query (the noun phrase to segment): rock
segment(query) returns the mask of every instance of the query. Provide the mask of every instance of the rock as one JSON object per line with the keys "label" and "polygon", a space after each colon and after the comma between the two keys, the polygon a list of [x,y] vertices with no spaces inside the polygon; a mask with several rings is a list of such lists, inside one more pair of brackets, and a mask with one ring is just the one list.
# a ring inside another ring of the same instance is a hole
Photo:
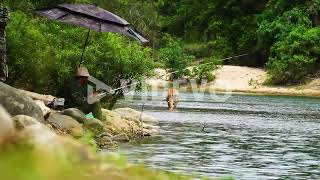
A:
{"label": "rock", "polygon": [[104,137],[98,138],[97,143],[100,148],[109,147],[111,147],[115,145],[115,144],[110,137],[106,136],[102,136]]}
{"label": "rock", "polygon": [[130,142],[130,140],[128,136],[126,135],[128,134],[123,133],[121,134],[114,136],[112,140],[114,141],[121,142]]}
{"label": "rock", "polygon": [[4,141],[9,137],[14,134],[15,131],[14,124],[10,116],[2,106],[0,104],[0,145]]}
{"label": "rock", "polygon": [[103,127],[107,130],[105,131],[112,133],[110,134],[115,134],[116,130],[113,126],[109,125],[105,125],[105,127]]}
{"label": "rock", "polygon": [[81,124],[74,119],[69,116],[64,115],[57,113],[51,113],[47,121],[50,124],[54,127],[62,130],[70,134],[74,137],[80,137],[84,135],[84,131]]}
{"label": "rock", "polygon": [[143,129],[141,125],[134,123],[136,122],[125,120],[127,119],[122,119],[129,125],[130,129],[130,133],[133,134],[137,134],[143,130],[141,129]]}
{"label": "rock", "polygon": [[104,123],[108,126],[112,126],[117,133],[126,132],[131,132],[132,130],[132,129],[128,123],[124,120],[120,118],[113,118],[108,117],[107,119],[106,117],[106,122]]}
{"label": "rock", "polygon": [[143,126],[144,129],[153,130],[151,129],[160,130],[160,127],[159,126],[155,126],[147,124],[144,123]]}
{"label": "rock", "polygon": [[23,90],[19,89],[19,91],[26,95],[35,100],[39,100],[42,101],[47,104],[48,103],[53,101],[56,97],[49,95],[40,94],[33,92]]}
{"label": "rock", "polygon": [[155,118],[149,115],[143,114],[142,117],[142,121],[145,123],[153,125],[158,125],[159,123],[159,121]]}
{"label": "rock", "polygon": [[33,145],[35,151],[40,151],[36,153],[48,153],[53,154],[59,158],[65,158],[66,162],[78,163],[79,162],[87,162],[85,163],[97,162],[97,159],[87,146],[81,144],[77,142],[70,138],[66,137],[58,136],[46,126],[34,120],[28,119],[31,121],[36,123],[25,127],[25,129],[21,132],[21,136],[29,143]]}
{"label": "rock", "polygon": [[106,136],[112,139],[114,137],[112,135],[106,132],[105,132],[101,134],[100,133],[99,138]]}
{"label": "rock", "polygon": [[84,123],[86,120],[85,114],[81,111],[78,109],[74,108],[71,108],[64,110],[62,114],[65,115],[69,116],[73,118],[79,122],[80,123]]}
{"label": "rock", "polygon": [[152,135],[152,132],[148,130],[144,129],[143,131],[143,135],[141,136],[148,137]]}
{"label": "rock", "polygon": [[160,132],[160,127],[159,126],[155,126],[146,124],[143,125],[143,131],[145,132],[149,132],[147,134],[153,135],[161,133]]}
{"label": "rock", "polygon": [[122,119],[120,115],[114,112],[104,109],[102,109],[103,115],[104,117],[105,115],[105,125],[109,127],[113,127],[114,131],[116,131],[118,134],[122,132],[130,132],[131,130],[131,128],[129,124],[123,119]]}
{"label": "rock", "polygon": [[29,97],[17,89],[14,88],[1,82],[0,83],[0,103],[6,110],[11,116],[20,115],[26,115],[34,118],[41,122],[44,122],[44,117],[42,112],[39,106]]}
{"label": "rock", "polygon": [[[160,131],[160,127],[158,126],[158,122],[154,117],[150,116],[147,115],[143,113],[142,116],[141,116],[141,112],[128,108],[121,108],[114,111],[112,111],[104,109],[102,111],[106,119],[105,126],[109,131],[113,132],[113,134],[119,134],[124,132],[128,134],[136,136],[140,136],[144,131],[144,129],[148,129],[148,134],[152,134],[153,133],[158,134]],[[140,121],[140,116],[141,118],[142,122]]]}
{"label": "rock", "polygon": [[19,115],[12,118],[12,119],[15,125],[15,128],[19,130],[22,130],[29,126],[35,125],[39,123],[38,121],[31,117],[23,115]]}
{"label": "rock", "polygon": [[102,109],[103,116],[104,115],[108,117],[120,117],[121,119],[121,115],[120,114],[106,109]]}
{"label": "rock", "polygon": [[130,119],[134,118],[132,119],[140,119],[141,113],[141,112],[135,110],[130,108],[118,108],[120,109],[116,109],[115,112],[119,114],[121,117]]}
{"label": "rock", "polygon": [[86,118],[86,119],[83,124],[84,124],[84,127],[94,133],[95,136],[98,136],[105,132],[104,128],[104,124],[99,120],[94,118]]}
{"label": "rock", "polygon": [[39,106],[42,112],[44,117],[45,117],[51,113],[52,112],[50,108],[46,106],[44,102],[40,100],[35,100],[34,102]]}
{"label": "rock", "polygon": [[158,120],[151,116],[147,115],[144,113],[143,112],[141,116],[141,112],[135,110],[130,108],[120,108],[115,110],[115,112],[119,114],[122,118],[124,118],[128,120],[132,120],[136,122],[140,123],[140,117],[142,121],[142,122],[150,124],[158,124]]}

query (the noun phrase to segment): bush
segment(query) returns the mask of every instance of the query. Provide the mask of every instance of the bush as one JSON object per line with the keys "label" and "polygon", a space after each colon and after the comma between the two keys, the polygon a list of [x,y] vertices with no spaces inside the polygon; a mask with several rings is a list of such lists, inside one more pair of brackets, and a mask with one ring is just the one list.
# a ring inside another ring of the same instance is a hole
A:
{"label": "bush", "polygon": [[199,58],[210,57],[213,53],[213,49],[208,46],[208,44],[204,43],[195,43],[191,44],[188,44],[184,46],[184,52],[191,55],[196,56],[194,57]]}
{"label": "bush", "polygon": [[303,25],[293,27],[287,35],[282,37],[272,46],[270,55],[269,60],[267,63],[267,67],[269,75],[269,82],[276,84],[296,84],[303,83],[308,76],[312,75],[315,69],[320,52],[320,28],[316,27],[312,28]]}
{"label": "bush", "polygon": [[[79,64],[81,56],[83,45],[87,31],[86,29],[71,26],[30,16],[21,11],[16,11],[11,14],[12,18],[7,31],[10,74],[9,82],[16,85],[36,92],[57,95],[60,89],[64,87],[66,81],[70,79],[73,75],[74,71]],[[107,33],[100,33],[92,32],[90,38],[89,44],[84,55],[84,65],[87,66],[92,75],[114,88],[119,87],[120,83],[120,79],[140,79],[151,74],[154,66],[154,62],[152,58],[150,49],[143,47],[139,44],[124,37],[115,34]]]}
{"label": "bush", "polygon": [[310,11],[304,6],[299,6],[291,3],[290,6],[297,6],[291,8],[284,6],[289,9],[282,11],[280,16],[275,16],[274,13],[279,13],[277,10],[273,9],[272,2],[265,11],[259,18],[259,29],[258,33],[259,37],[259,43],[261,48],[266,48],[270,45],[269,60],[267,63],[267,68],[269,76],[269,83],[276,84],[294,84],[303,83],[307,76],[312,75],[320,55],[320,28],[314,25],[310,16]]}
{"label": "bush", "polygon": [[213,57],[209,57],[211,58],[206,58],[203,60],[203,64],[201,64],[198,66],[193,68],[191,77],[196,78],[199,84],[202,80],[213,81],[215,78],[213,72],[219,68],[219,65],[222,65],[222,62],[217,59]]}
{"label": "bush", "polygon": [[160,58],[169,70],[171,72],[175,72],[172,76],[171,78],[174,79],[182,77],[184,75],[188,75],[189,73],[190,72],[186,69],[191,63],[194,58],[195,57],[186,54],[183,50],[183,48],[180,40],[176,39],[173,38],[169,36],[165,36],[164,41],[166,42],[166,46],[158,50]]}

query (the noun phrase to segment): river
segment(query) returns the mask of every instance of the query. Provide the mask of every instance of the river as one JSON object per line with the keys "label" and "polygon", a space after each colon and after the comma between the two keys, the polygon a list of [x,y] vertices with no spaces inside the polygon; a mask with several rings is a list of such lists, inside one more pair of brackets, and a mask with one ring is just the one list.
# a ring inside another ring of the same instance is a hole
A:
{"label": "river", "polygon": [[138,98],[122,101],[119,106],[129,106],[139,110],[145,104],[144,112],[159,119],[162,131],[160,135],[152,138],[124,145],[118,150],[126,155],[129,161],[135,163],[143,163],[150,167],[179,173],[211,177],[229,176],[238,179],[320,179],[320,98],[269,96],[239,95],[233,95],[225,102],[217,102],[206,93],[201,99],[201,94],[181,93],[182,100],[176,112],[167,112],[163,92],[155,92],[143,96],[151,99],[147,101]]}

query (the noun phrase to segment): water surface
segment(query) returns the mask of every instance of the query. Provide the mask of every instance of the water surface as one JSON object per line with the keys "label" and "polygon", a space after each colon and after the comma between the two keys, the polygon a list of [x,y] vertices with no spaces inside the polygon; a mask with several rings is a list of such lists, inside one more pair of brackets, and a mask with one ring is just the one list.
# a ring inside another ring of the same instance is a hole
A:
{"label": "water surface", "polygon": [[[159,119],[162,131],[160,135],[147,140],[125,145],[120,151],[127,155],[129,161],[136,163],[144,163],[149,167],[187,174],[194,174],[202,176],[217,177],[229,175],[238,179],[320,179],[320,99],[314,98],[269,96],[234,95],[225,102],[215,102],[207,93],[203,98],[197,99],[190,93],[182,93],[182,100],[177,111],[173,112],[167,112],[163,93],[155,93],[147,95],[154,98],[147,101],[136,99],[122,102],[120,106],[129,106],[139,110],[145,103],[145,112]],[[194,96],[201,96],[200,93]]]}

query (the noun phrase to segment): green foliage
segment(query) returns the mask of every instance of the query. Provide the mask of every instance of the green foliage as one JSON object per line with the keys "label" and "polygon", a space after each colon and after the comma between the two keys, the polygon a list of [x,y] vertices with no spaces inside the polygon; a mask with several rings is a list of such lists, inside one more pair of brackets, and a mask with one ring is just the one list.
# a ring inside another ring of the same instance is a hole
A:
{"label": "green foliage", "polygon": [[166,43],[165,47],[159,49],[159,55],[162,60],[170,72],[174,72],[172,75],[172,79],[180,78],[184,75],[188,74],[189,72],[187,69],[194,57],[186,54],[183,50],[183,48],[180,40],[172,38],[173,37],[167,36],[165,37],[164,38]]}
{"label": "green foliage", "polygon": [[[319,27],[315,26],[317,22],[312,18],[314,11],[310,9],[310,4],[297,1],[293,3],[288,3],[277,1],[270,1],[265,11],[259,18],[259,28],[258,32],[259,36],[259,46],[264,49],[269,48],[269,62],[268,60],[267,65],[269,76],[269,82],[275,84],[293,84],[302,83],[308,76],[312,75],[318,62],[319,56],[320,31]],[[315,8],[314,3],[311,9]],[[320,6],[316,6],[319,10]]]}
{"label": "green foliage", "polygon": [[[21,11],[16,11],[11,14],[12,16],[11,22],[8,27],[8,37],[11,83],[19,85],[26,86],[31,90],[43,93],[51,93],[55,95],[64,87],[64,83],[72,77],[75,69],[80,61],[83,45],[87,30],[66,25],[33,17],[26,14]],[[84,65],[87,66],[91,74],[95,77],[103,81],[110,86],[114,88],[120,86],[120,79],[140,79],[151,74],[154,63],[151,57],[151,50],[140,45],[136,42],[131,41],[127,38],[115,34],[107,33],[99,33],[91,32],[90,41],[85,53],[84,59],[85,61]]]}
{"label": "green foliage", "polygon": [[[15,12],[8,31],[11,62],[13,66],[11,76],[13,81],[22,76],[21,82],[27,82],[30,86],[38,91],[51,90],[55,86],[61,87],[65,77],[69,77],[80,57],[81,50],[86,33],[84,29],[72,28],[68,26],[38,19],[32,13],[32,9],[50,6],[60,3],[94,3],[123,17],[151,40],[150,45],[152,49],[141,47],[134,42],[130,42],[125,38],[108,34],[92,34],[91,42],[85,55],[86,63],[94,75],[115,87],[119,85],[119,78],[113,79],[108,78],[109,76],[134,79],[142,78],[137,71],[148,72],[153,65],[175,71],[180,71],[173,79],[190,73],[182,71],[194,60],[218,59],[246,53],[251,55],[246,57],[224,62],[224,64],[230,64],[267,67],[270,82],[276,84],[293,84],[303,82],[306,76],[311,76],[319,64],[318,29],[320,23],[319,16],[320,4],[317,0],[303,1],[264,0],[260,1],[247,0],[243,1],[203,0],[198,1],[182,0],[141,1],[137,0],[112,0],[108,1],[100,0],[25,0],[15,1],[5,0],[6,4]],[[152,58],[161,58],[154,65]],[[208,71],[211,67],[206,67],[208,70],[196,70],[200,72]],[[129,70],[132,65],[138,70]],[[30,68],[30,73],[23,72]]]}
{"label": "green foliage", "polygon": [[192,70],[191,77],[196,78],[196,79],[199,83],[203,80],[212,81],[215,79],[213,72],[219,68],[219,64],[220,65],[223,63],[215,58],[211,57],[212,58],[205,58],[203,62],[198,66],[194,67]]}
{"label": "green foliage", "polygon": [[314,72],[319,54],[320,32],[320,28],[307,28],[303,26],[293,28],[291,32],[287,35],[285,39],[277,41],[273,46],[271,50],[272,55],[267,65],[268,65],[270,77],[270,81],[276,84],[294,83],[294,84],[303,82],[307,76],[311,75],[312,72]]}
{"label": "green foliage", "polygon": [[95,153],[98,149],[97,144],[94,138],[94,135],[89,131],[88,131],[78,140],[82,143],[89,146]]}
{"label": "green foliage", "polygon": [[212,55],[213,54],[212,50],[213,51],[208,44],[202,43],[193,43],[191,44],[186,44],[184,47],[184,52],[188,54],[190,54],[194,56],[198,59],[198,58],[202,58],[207,57]]}
{"label": "green foliage", "polygon": [[[188,50],[198,57],[209,57],[214,56],[218,58],[229,56],[233,54],[252,53],[256,53],[256,33],[257,27],[256,14],[261,12],[266,3],[265,0],[261,1],[231,1],[215,0],[217,1],[205,0],[196,1],[180,0],[172,1],[164,0],[159,4],[160,13],[163,17],[163,22],[162,26],[164,31],[175,35],[184,39],[187,44],[197,42],[198,47],[192,47],[188,46]],[[200,49],[207,49],[207,52],[201,51],[197,51]]]}
{"label": "green foliage", "polygon": [[[62,151],[54,152],[43,149],[36,148],[27,144],[16,144],[9,147],[1,148],[0,153],[0,173],[2,179],[27,180],[40,180],[44,179],[48,180],[67,179],[89,180],[98,179],[104,179],[108,180],[121,179],[160,180],[165,179],[172,180],[195,179],[192,177],[184,176],[162,171],[155,171],[140,165],[131,165],[126,161],[125,156],[107,155],[103,158],[99,158],[95,153],[90,157],[98,160],[94,160],[86,159],[87,153],[85,149],[81,152],[76,150],[71,149],[69,153]],[[105,167],[105,170],[100,169]]]}

